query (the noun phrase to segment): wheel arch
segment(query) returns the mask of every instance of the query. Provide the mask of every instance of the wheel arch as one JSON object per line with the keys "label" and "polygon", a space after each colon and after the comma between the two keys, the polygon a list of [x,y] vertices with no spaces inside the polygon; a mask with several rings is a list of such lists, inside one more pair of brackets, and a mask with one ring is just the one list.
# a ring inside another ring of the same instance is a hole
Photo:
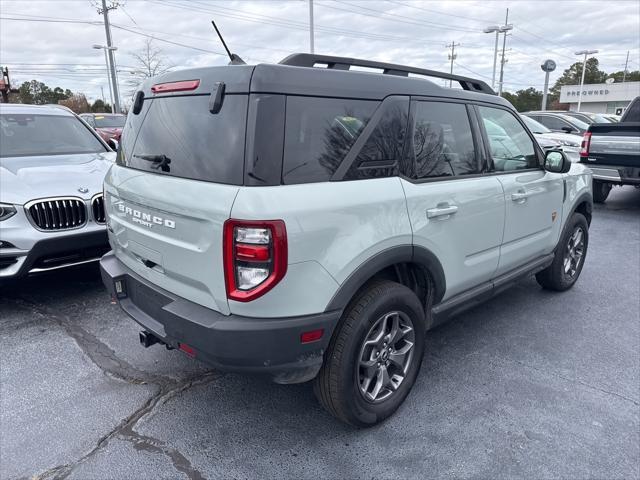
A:
{"label": "wheel arch", "polygon": [[327,306],[326,311],[339,310],[344,310],[357,293],[366,285],[377,278],[390,279],[409,287],[418,295],[424,305],[426,305],[426,295],[431,295],[432,304],[437,304],[444,296],[446,289],[446,281],[442,265],[434,254],[424,247],[408,245],[403,245],[390,248],[379,252],[362,263],[341,285]]}
{"label": "wheel arch", "polygon": [[567,221],[576,212],[580,213],[585,216],[588,224],[590,226],[592,218],[593,206],[593,199],[589,193],[584,192],[579,196],[573,204],[570,214],[566,217]]}

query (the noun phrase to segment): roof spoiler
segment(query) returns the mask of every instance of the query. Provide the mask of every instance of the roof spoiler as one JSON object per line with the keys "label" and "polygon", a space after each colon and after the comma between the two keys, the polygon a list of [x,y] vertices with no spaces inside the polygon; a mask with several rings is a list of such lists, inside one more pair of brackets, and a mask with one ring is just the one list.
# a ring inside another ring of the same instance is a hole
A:
{"label": "roof spoiler", "polygon": [[278,62],[283,65],[302,67],[315,67],[321,65],[328,69],[348,71],[353,66],[377,69],[381,69],[383,74],[408,77],[410,73],[423,76],[450,80],[458,82],[464,90],[474,91],[489,94],[495,95],[494,90],[487,84],[483,81],[467,77],[431,70],[396,64],[359,59],[324,55],[318,55],[306,53],[295,53]]}

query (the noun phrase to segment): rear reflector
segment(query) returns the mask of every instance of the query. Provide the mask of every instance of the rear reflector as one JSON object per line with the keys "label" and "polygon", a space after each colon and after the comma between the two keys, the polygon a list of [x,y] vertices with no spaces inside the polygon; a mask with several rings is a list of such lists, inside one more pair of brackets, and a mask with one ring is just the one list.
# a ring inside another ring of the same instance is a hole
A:
{"label": "rear reflector", "polygon": [[186,81],[170,82],[153,85],[151,89],[153,93],[162,93],[182,91],[187,91],[194,90],[199,87],[200,80],[188,80]]}
{"label": "rear reflector", "polygon": [[324,329],[317,329],[312,331],[304,332],[302,333],[300,339],[302,344],[314,342],[319,340],[323,337]]}
{"label": "rear reflector", "polygon": [[182,343],[179,344],[179,349],[185,353],[189,356],[193,358],[195,358],[196,354],[196,351],[190,346],[186,344]]}

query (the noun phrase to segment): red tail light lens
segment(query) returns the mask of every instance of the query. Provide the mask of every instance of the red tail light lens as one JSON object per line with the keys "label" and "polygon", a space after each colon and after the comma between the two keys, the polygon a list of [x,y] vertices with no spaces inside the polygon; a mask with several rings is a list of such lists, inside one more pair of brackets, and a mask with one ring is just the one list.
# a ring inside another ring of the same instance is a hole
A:
{"label": "red tail light lens", "polygon": [[151,87],[152,93],[164,93],[182,91],[187,91],[194,90],[199,87],[200,80],[189,80],[185,81],[169,82],[166,83],[156,84]]}
{"label": "red tail light lens", "polygon": [[581,143],[581,148],[579,153],[580,157],[587,157],[589,154],[591,136],[591,132],[585,132]]}
{"label": "red tail light lens", "polygon": [[223,244],[225,279],[227,296],[231,300],[246,302],[256,299],[268,292],[284,277],[287,267],[287,240],[285,224],[283,220],[259,221],[245,221],[230,219],[224,223]]}

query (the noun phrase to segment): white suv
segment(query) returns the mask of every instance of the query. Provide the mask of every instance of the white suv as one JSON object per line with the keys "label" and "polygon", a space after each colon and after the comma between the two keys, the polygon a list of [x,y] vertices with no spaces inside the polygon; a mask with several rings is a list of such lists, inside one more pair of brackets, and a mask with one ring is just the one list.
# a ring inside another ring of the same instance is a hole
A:
{"label": "white suv", "polygon": [[[585,260],[592,206],[591,174],[583,165],[571,164],[560,150],[544,153],[511,105],[478,80],[403,66],[344,58],[296,54],[275,65],[235,65],[172,72],[148,81],[137,95],[123,133],[118,158],[105,179],[105,205],[111,252],[100,261],[105,285],[127,313],[142,326],[141,341],[145,346],[160,342],[224,370],[265,373],[281,384],[315,380],[316,395],[329,412],[346,422],[361,426],[373,425],[393,413],[407,396],[418,374],[425,346],[425,332],[449,317],[497,293],[523,277],[534,273],[542,287],[563,291],[575,284]],[[461,89],[444,88],[419,76],[447,78],[460,84]],[[378,69],[383,75],[348,70],[353,66]],[[500,126],[500,136],[487,133],[488,124]]]}

